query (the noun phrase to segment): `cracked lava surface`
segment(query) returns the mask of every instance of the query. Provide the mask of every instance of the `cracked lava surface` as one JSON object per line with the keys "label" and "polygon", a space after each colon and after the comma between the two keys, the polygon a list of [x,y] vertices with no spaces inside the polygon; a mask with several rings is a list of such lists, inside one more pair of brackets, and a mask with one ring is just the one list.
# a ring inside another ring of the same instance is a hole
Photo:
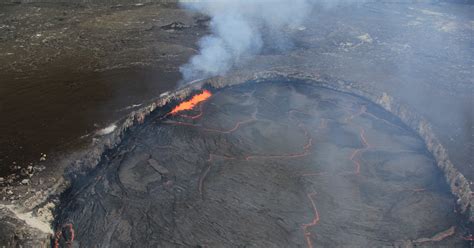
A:
{"label": "cracked lava surface", "polygon": [[66,226],[73,238],[56,239],[54,243],[67,248],[73,242],[81,247],[158,247],[332,247],[345,246],[358,247],[389,246],[408,247],[414,244],[418,246],[467,246],[459,218],[454,211],[455,203],[441,174],[419,138],[383,110],[360,98],[327,89],[299,83],[258,83],[225,88],[186,109],[170,113],[157,113],[129,132],[119,147],[106,155],[98,168],[86,176],[79,177],[63,197],[58,217],[58,226]]}

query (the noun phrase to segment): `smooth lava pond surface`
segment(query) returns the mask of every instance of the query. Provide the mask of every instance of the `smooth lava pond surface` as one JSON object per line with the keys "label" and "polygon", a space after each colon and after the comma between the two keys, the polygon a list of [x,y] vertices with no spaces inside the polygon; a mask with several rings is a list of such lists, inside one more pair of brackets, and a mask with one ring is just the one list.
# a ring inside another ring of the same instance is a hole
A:
{"label": "smooth lava pond surface", "polygon": [[82,247],[132,247],[339,247],[426,246],[463,247],[467,244],[463,237],[461,218],[455,213],[455,202],[441,173],[420,139],[396,119],[380,108],[361,98],[335,91],[302,83],[255,83],[230,87],[213,92],[212,96],[190,110],[167,115],[157,110],[144,123],[133,128],[115,150],[108,152],[98,167],[88,175],[79,177],[62,197],[55,230],[62,231],[53,241],[59,245],[71,242]]}

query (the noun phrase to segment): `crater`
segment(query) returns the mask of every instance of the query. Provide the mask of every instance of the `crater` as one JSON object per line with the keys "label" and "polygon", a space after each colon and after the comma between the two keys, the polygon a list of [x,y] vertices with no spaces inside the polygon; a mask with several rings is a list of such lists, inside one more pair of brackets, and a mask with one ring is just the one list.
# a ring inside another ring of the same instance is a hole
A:
{"label": "crater", "polygon": [[266,82],[244,84],[212,90],[212,96],[191,109],[172,114],[157,110],[143,123],[131,129],[116,148],[107,152],[98,166],[86,176],[76,179],[62,197],[56,220],[57,232],[54,243],[63,244],[74,243],[81,247],[129,247],[139,243],[145,247],[322,247],[351,246],[356,247],[405,246],[409,245],[454,247],[466,245],[461,217],[456,213],[455,200],[434,160],[424,147],[421,139],[392,115],[365,99],[326,88],[298,82]]}

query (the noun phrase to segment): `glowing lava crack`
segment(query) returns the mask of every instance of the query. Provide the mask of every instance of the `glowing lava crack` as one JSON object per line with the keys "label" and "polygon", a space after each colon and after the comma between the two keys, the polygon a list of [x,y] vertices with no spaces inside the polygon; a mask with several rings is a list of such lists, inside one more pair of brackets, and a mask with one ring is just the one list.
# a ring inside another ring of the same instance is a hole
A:
{"label": "glowing lava crack", "polygon": [[[245,246],[268,247],[403,247],[420,244],[457,247],[471,239],[455,221],[455,214],[452,210],[455,203],[449,195],[438,189],[438,184],[444,180],[432,160],[419,150],[423,144],[400,124],[380,109],[365,100],[326,89],[303,84],[258,83],[249,85],[224,88],[214,93],[204,90],[177,105],[174,109],[139,126],[123,139],[118,148],[110,153],[90,178],[77,181],[65,195],[66,199],[58,214],[58,228],[53,246],[67,247],[79,243],[79,247],[130,247],[133,243],[145,247],[236,247]],[[420,237],[419,233],[432,235]]]}

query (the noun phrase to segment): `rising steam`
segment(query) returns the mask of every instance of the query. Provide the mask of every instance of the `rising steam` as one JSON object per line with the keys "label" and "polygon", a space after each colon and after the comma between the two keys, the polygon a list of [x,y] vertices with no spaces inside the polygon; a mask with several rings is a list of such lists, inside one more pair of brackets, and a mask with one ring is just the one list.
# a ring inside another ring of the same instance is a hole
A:
{"label": "rising steam", "polygon": [[279,49],[287,48],[289,43],[282,34],[284,29],[298,27],[311,11],[313,5],[311,0],[221,0],[190,2],[185,0],[180,0],[181,5],[189,9],[202,13],[211,17],[210,27],[212,34],[203,38],[199,42],[199,53],[191,58],[189,62],[180,68],[183,78],[187,81],[199,78],[205,78],[224,74],[233,66],[242,62],[261,51],[264,46]]}

